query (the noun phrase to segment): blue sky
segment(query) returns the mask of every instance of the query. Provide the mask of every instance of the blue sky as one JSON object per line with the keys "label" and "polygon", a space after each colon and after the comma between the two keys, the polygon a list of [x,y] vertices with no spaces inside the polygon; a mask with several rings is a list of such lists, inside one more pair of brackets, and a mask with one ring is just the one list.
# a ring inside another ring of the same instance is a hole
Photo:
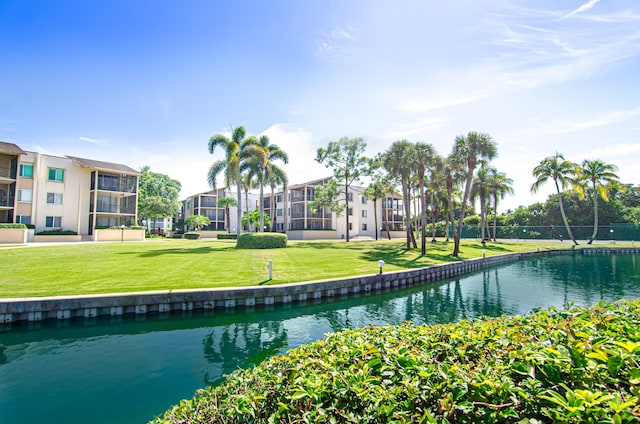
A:
{"label": "blue sky", "polygon": [[207,169],[223,152],[208,155],[207,138],[241,124],[254,136],[265,133],[291,156],[285,168],[293,184],[329,175],[330,171],[314,161],[316,149],[342,136],[366,138],[369,155],[384,151],[397,139],[430,142],[444,155],[449,154],[455,137],[473,130],[489,133],[500,146],[494,165],[514,180],[515,196],[504,199],[501,210],[544,200],[553,188],[550,184],[537,195],[530,194],[531,170],[544,157],[559,151],[573,161],[597,158],[617,165],[623,182],[640,184],[640,3],[636,0],[466,0],[448,2],[425,0],[374,1],[310,0],[170,1],[0,0],[0,140],[17,144],[27,150],[112,161],[167,174],[183,183],[183,196],[207,190]]}

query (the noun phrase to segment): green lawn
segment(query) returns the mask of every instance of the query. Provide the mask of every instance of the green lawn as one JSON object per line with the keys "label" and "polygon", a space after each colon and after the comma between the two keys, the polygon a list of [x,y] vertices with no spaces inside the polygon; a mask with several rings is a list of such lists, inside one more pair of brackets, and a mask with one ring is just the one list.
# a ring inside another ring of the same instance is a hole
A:
{"label": "green lawn", "polygon": [[[258,285],[298,282],[377,273],[377,260],[385,260],[385,271],[413,268],[458,260],[450,255],[454,244],[441,241],[428,244],[428,255],[420,256],[419,250],[405,251],[401,241],[355,241],[290,242],[287,249],[251,250],[235,250],[235,241],[167,239],[141,242],[112,242],[5,248],[0,249],[0,298],[107,293],[158,290]],[[570,242],[525,243],[521,242],[487,243],[487,255],[550,248],[571,248]],[[461,259],[481,257],[483,247],[478,241],[466,241],[462,243]],[[268,275],[267,264],[270,259],[274,262],[273,280],[267,281]]]}

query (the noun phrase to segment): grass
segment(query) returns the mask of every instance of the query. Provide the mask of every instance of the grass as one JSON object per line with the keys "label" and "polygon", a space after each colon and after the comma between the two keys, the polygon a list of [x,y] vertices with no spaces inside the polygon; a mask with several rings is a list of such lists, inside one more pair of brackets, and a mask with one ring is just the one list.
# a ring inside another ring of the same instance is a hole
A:
{"label": "grass", "polygon": [[[354,241],[290,242],[286,249],[251,250],[235,249],[235,240],[199,240],[167,239],[135,243],[89,243],[0,249],[0,267],[1,271],[0,298],[90,294],[177,289],[192,289],[300,282],[378,273],[377,260],[385,260],[384,271],[414,268],[459,260],[451,255],[454,243],[441,241],[427,244],[427,255],[421,256],[418,248],[407,252],[402,241]],[[529,251],[537,249],[570,248],[571,242],[498,242],[486,244],[487,256],[520,251]],[[478,241],[462,241],[460,259],[468,259],[481,256],[483,247]],[[273,280],[267,281],[268,275],[267,265],[269,260],[273,260]]]}

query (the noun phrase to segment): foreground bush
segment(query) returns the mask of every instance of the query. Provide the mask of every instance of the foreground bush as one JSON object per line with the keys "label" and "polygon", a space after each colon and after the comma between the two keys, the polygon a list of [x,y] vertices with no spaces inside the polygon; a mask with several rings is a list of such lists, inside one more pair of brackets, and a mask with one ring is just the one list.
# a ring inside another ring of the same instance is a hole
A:
{"label": "foreground bush", "polygon": [[445,325],[417,326],[407,323],[398,326],[372,327],[341,332],[267,360],[255,368],[234,372],[222,385],[199,390],[193,399],[183,401],[155,423],[323,422],[422,422],[469,423],[520,422],[609,423],[638,422],[640,411],[638,404],[640,377],[640,301],[611,304],[600,304],[590,309],[544,310],[522,317],[504,317],[489,321],[474,320]]}
{"label": "foreground bush", "polygon": [[287,237],[285,234],[277,233],[242,233],[238,238],[236,247],[244,249],[260,249],[281,248],[285,248],[287,245]]}

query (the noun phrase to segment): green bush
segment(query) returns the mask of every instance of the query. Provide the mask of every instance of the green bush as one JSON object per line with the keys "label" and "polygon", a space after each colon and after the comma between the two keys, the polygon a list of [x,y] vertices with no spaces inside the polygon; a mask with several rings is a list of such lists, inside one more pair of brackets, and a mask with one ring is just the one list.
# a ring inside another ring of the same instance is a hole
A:
{"label": "green bush", "polygon": [[233,372],[222,385],[200,389],[192,400],[184,400],[155,423],[265,422],[360,422],[493,423],[497,422],[526,423],[556,422],[567,423],[611,423],[638,422],[640,386],[640,300],[611,304],[601,303],[589,309],[580,308],[539,310],[525,316],[503,317],[487,321],[475,320],[443,325],[414,325],[409,322],[400,325],[348,330],[270,358],[254,368]]}
{"label": "green bush", "polygon": [[233,239],[233,240],[237,239],[237,234],[228,234],[220,233],[222,234],[217,234],[217,239],[224,240],[229,239]]}
{"label": "green bush", "polygon": [[27,225],[20,223],[0,223],[0,229],[24,229],[28,228]]}
{"label": "green bush", "polygon": [[191,240],[195,240],[200,238],[200,234],[196,232],[188,232],[184,234],[184,238]]}
{"label": "green bush", "polygon": [[46,230],[44,231],[39,232],[35,235],[45,235],[43,236],[52,235],[77,235],[77,232],[70,230]]}
{"label": "green bush", "polygon": [[287,245],[287,237],[285,234],[277,233],[242,233],[238,238],[236,247],[244,249],[260,249],[281,248],[285,248]]}

